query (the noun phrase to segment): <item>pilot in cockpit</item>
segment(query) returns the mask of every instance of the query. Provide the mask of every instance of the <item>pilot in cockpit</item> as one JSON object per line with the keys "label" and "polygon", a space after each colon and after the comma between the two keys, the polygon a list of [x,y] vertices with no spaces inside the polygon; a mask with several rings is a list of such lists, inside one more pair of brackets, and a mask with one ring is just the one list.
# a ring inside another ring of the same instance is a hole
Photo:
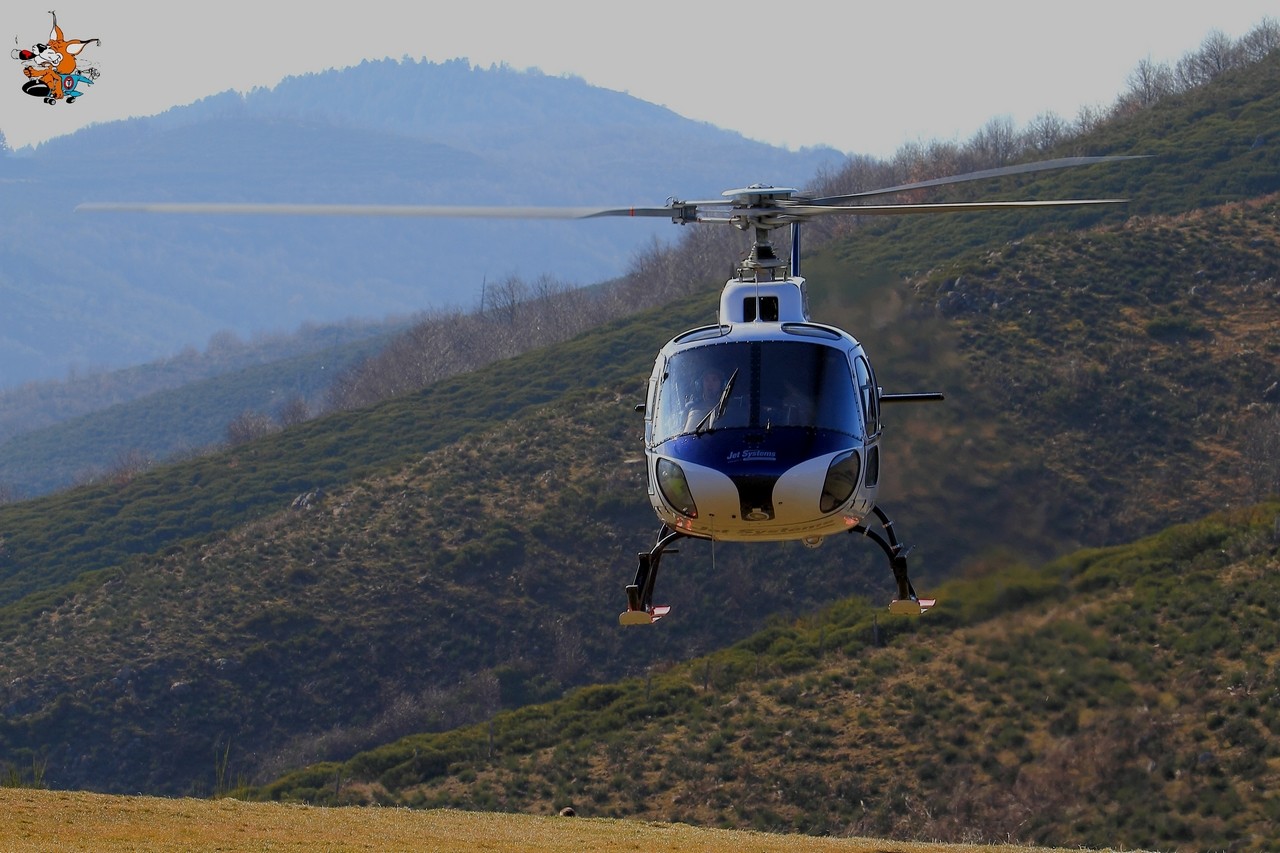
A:
{"label": "pilot in cockpit", "polygon": [[725,388],[725,374],[719,368],[709,367],[702,373],[688,405],[683,432],[693,432],[701,424],[705,427],[711,426],[708,416],[718,404]]}

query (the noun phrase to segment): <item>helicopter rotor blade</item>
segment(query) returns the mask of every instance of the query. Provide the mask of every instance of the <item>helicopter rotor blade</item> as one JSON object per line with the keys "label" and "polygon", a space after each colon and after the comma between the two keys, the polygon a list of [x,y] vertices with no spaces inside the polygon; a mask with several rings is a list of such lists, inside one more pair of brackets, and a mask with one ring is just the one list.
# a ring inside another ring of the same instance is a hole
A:
{"label": "helicopter rotor blade", "polygon": [[74,208],[78,212],[135,212],[173,214],[303,215],[324,216],[345,216],[538,219],[586,219],[604,217],[681,217],[681,206],[605,208],[581,207],[405,205],[335,204],[172,202],[85,202]]}
{"label": "helicopter rotor blade", "polygon": [[1058,200],[993,201],[962,203],[931,203],[884,205],[826,205],[800,204],[778,212],[784,217],[791,216],[801,220],[827,214],[876,215],[899,215],[925,213],[949,213],[988,210],[1080,206],[1127,203],[1128,199],[1062,199]]}
{"label": "helicopter rotor blade", "polygon": [[1055,159],[995,168],[855,193],[818,198],[806,199],[806,203],[817,205],[840,204],[855,200],[904,192],[912,190],[1007,176],[1136,159],[1145,159],[1150,155],[1109,155],[1105,156],[1084,156]]}

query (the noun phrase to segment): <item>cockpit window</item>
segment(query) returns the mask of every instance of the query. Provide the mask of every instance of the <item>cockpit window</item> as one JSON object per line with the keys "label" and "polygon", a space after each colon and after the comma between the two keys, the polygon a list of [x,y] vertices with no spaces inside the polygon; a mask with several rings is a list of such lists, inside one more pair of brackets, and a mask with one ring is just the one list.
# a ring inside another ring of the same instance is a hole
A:
{"label": "cockpit window", "polygon": [[769,429],[777,427],[804,427],[841,431],[861,438],[864,426],[847,356],[841,349],[810,342],[764,341],[711,344],[679,352],[670,357],[658,388],[654,438],[660,442],[677,435],[717,429]]}
{"label": "cockpit window", "polygon": [[868,433],[873,436],[879,433],[879,396],[874,377],[869,365],[860,354],[855,360],[855,369],[864,418],[868,426]]}

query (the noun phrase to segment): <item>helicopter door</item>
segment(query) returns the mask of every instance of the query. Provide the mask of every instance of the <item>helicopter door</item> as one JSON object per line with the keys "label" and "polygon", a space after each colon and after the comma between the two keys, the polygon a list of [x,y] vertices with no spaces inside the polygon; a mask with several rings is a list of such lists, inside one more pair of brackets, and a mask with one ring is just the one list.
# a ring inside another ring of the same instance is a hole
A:
{"label": "helicopter door", "polygon": [[860,354],[854,358],[854,368],[861,406],[866,426],[866,432],[869,439],[877,437],[880,432],[879,407],[878,395],[874,375],[865,357]]}
{"label": "helicopter door", "polygon": [[644,410],[645,432],[646,443],[651,446],[653,442],[653,427],[658,409],[658,391],[660,379],[665,373],[665,363],[660,360],[648,381]]}
{"label": "helicopter door", "polygon": [[858,388],[858,394],[866,425],[866,460],[864,476],[864,485],[868,488],[874,488],[878,485],[879,467],[879,458],[878,439],[880,431],[879,408],[879,396],[874,375],[869,364],[863,355],[857,354],[854,360],[854,371]]}

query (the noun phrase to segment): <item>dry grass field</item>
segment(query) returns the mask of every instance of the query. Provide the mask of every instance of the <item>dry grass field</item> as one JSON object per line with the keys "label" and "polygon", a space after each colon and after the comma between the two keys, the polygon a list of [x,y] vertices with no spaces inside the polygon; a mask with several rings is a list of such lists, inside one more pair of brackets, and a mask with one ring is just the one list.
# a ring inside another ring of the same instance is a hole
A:
{"label": "dry grass field", "polygon": [[720,851],[882,853],[934,851],[949,853],[981,853],[1000,850],[1034,853],[1034,848],[975,845],[941,845],[853,838],[838,839],[708,829],[679,824],[509,814],[372,808],[324,808],[238,801],[105,796],[96,794],[20,789],[0,789],[0,851],[4,853],[92,851],[96,853],[166,851],[233,853],[237,851],[514,851],[521,853],[573,853],[580,851]]}

